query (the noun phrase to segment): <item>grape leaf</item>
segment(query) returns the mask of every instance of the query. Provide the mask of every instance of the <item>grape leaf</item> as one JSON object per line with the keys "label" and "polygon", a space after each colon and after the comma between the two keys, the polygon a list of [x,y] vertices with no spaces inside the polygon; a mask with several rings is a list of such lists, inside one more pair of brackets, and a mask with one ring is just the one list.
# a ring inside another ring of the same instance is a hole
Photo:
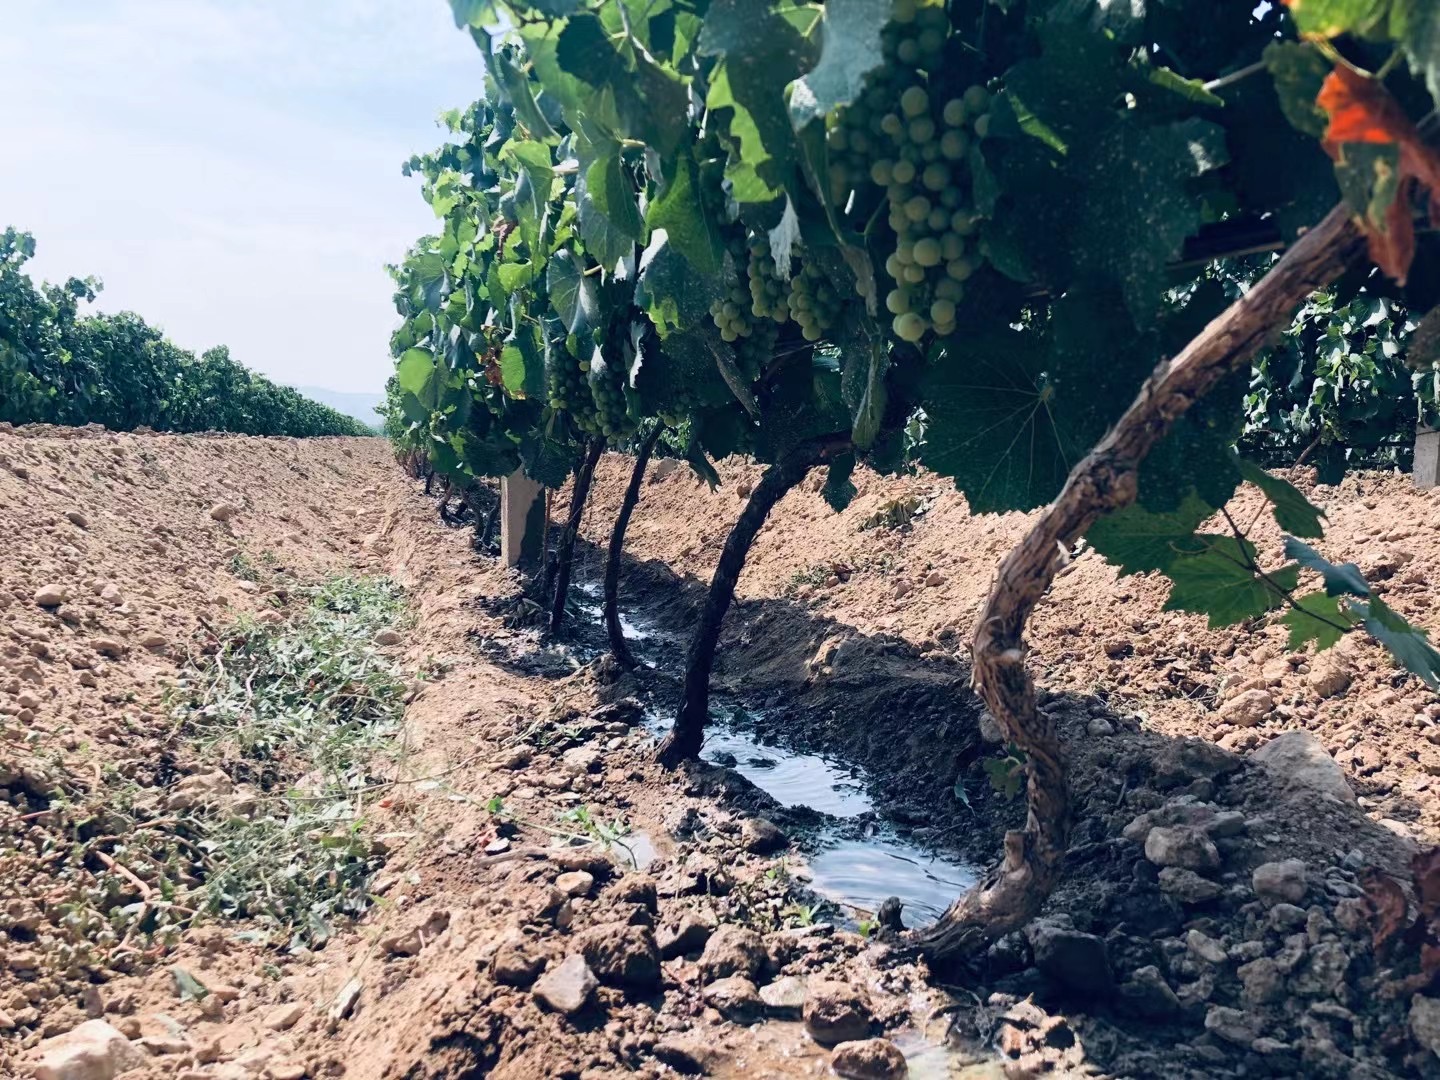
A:
{"label": "grape leaf", "polygon": [[652,230],[664,230],[671,245],[689,260],[700,274],[714,275],[719,273],[724,249],[718,227],[707,210],[701,197],[697,164],[693,156],[687,153],[680,156],[675,165],[675,171],[663,193],[650,204],[647,214],[647,223]]}
{"label": "grape leaf", "polygon": [[573,251],[561,250],[550,259],[547,275],[547,289],[551,303],[568,333],[579,335],[587,333],[596,325],[599,312],[599,298],[594,280],[586,275]]}
{"label": "grape leaf", "polygon": [[[1257,550],[1247,541],[1242,543],[1232,536],[1200,534],[1195,538],[1206,545],[1203,552],[1178,556],[1165,571],[1174,584],[1164,609],[1207,614],[1210,629],[1229,625],[1259,616],[1282,605],[1285,599],[1274,588],[1251,570]],[[1299,567],[1290,565],[1272,572],[1268,575],[1280,589],[1292,590],[1298,582]]]}
{"label": "grape leaf", "polygon": [[519,454],[525,474],[543,486],[554,489],[562,486],[570,474],[574,461],[574,446],[566,440],[558,439],[540,430],[526,435],[520,443]]}
{"label": "grape leaf", "polygon": [[1359,568],[1353,563],[1335,564],[1324,558],[1311,546],[1293,537],[1285,537],[1284,552],[1287,558],[1294,560],[1302,567],[1319,573],[1324,580],[1327,595],[1335,596],[1345,593],[1367,599],[1372,593]]}
{"label": "grape leaf", "polygon": [[1326,516],[1324,511],[1313,505],[1302,493],[1286,480],[1271,474],[1252,462],[1237,457],[1238,468],[1243,478],[1258,487],[1270,502],[1275,519],[1282,529],[1297,536],[1315,538],[1322,537],[1324,531],[1320,519]]}
{"label": "grape leaf", "polygon": [[1428,630],[1414,626],[1377,597],[1372,597],[1367,603],[1355,605],[1362,615],[1367,631],[1390,652],[1396,662],[1433,688],[1440,689],[1440,653],[1428,641]]}
{"label": "grape leaf", "polygon": [[1298,130],[1317,139],[1322,137],[1328,122],[1325,112],[1315,103],[1331,65],[1312,44],[1288,41],[1276,41],[1266,47],[1263,58],[1272,77],[1280,107],[1289,123]]}
{"label": "grape leaf", "polygon": [[[1084,194],[1079,217],[1069,239],[1077,279],[1105,279],[1119,284],[1138,325],[1152,326],[1169,279],[1168,264],[1182,253],[1185,240],[1201,225],[1201,203],[1190,190],[1190,180],[1226,163],[1223,130],[1215,124],[1195,118],[1148,128],[1134,118],[1123,118],[1078,154],[1070,176]],[[1135,201],[1132,184],[1142,184],[1146,199]]]}
{"label": "grape leaf", "polygon": [[1165,571],[1180,555],[1195,552],[1195,529],[1215,512],[1192,488],[1175,511],[1152,512],[1138,503],[1099,519],[1086,534],[1087,540],[1102,556],[1119,567],[1121,577],[1138,572]]}
{"label": "grape leaf", "polygon": [[1309,642],[1314,641],[1317,653],[1333,646],[1345,635],[1342,627],[1353,625],[1356,621],[1342,605],[1342,598],[1322,592],[1313,592],[1295,600],[1296,605],[1280,621],[1290,628],[1288,645],[1291,651],[1300,651]]}
{"label": "grape leaf", "polygon": [[724,284],[717,275],[702,273],[671,244],[664,230],[654,233],[641,257],[635,297],[636,304],[644,308],[662,337],[687,329],[696,323],[708,319],[711,301],[724,297]]}
{"label": "grape leaf", "polygon": [[402,390],[414,396],[422,405],[431,410],[437,408],[440,385],[434,357],[428,349],[417,347],[409,350],[400,358],[396,370],[397,383]]}
{"label": "grape leaf", "polygon": [[732,131],[740,141],[740,161],[776,192],[786,186],[798,161],[798,147],[785,99],[787,86],[808,71],[814,64],[816,48],[791,20],[781,16],[770,0],[714,0],[707,10],[698,48],[699,55],[723,58],[723,72],[712,73],[707,102],[713,110],[733,109],[739,126],[732,119]]}
{"label": "grape leaf", "polygon": [[794,84],[789,108],[792,123],[797,132],[818,117],[822,117],[839,107],[852,104],[864,90],[867,76],[883,64],[881,33],[891,16],[892,0],[829,0],[824,9],[821,52],[815,67]]}
{"label": "grape leaf", "polygon": [[1297,0],[1285,0],[1301,33],[1330,37],[1346,33],[1363,35],[1383,25],[1393,0]]}

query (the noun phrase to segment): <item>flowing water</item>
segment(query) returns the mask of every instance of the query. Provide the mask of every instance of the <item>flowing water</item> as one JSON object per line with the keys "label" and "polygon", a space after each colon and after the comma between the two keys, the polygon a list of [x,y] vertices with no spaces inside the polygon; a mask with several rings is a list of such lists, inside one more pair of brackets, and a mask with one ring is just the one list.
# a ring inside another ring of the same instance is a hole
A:
{"label": "flowing water", "polygon": [[[942,857],[881,824],[868,826],[865,838],[853,838],[854,829],[837,829],[818,837],[818,847],[804,871],[814,892],[836,903],[850,916],[873,913],[888,896],[902,900],[902,920],[911,927],[933,919],[979,877],[975,866]],[[712,720],[707,727],[701,758],[709,763],[728,766],[785,807],[806,807],[845,822],[873,812],[875,806],[867,790],[869,780],[863,771],[826,755],[798,751],[759,739],[740,705],[712,694]],[[654,668],[656,659],[642,655],[664,636],[622,616],[621,623],[641,662]],[[577,583],[580,611],[603,624],[600,582]],[[659,739],[668,730],[673,716],[651,712],[645,724]]]}

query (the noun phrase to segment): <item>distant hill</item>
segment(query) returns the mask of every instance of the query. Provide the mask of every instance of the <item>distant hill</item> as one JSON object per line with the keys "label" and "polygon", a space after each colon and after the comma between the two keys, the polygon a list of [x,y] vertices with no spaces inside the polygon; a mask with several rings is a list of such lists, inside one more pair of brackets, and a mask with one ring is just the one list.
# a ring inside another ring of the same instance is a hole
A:
{"label": "distant hill", "polygon": [[311,399],[352,417],[373,428],[378,428],[382,422],[375,410],[385,399],[382,393],[343,392],[310,386],[298,386],[296,390]]}

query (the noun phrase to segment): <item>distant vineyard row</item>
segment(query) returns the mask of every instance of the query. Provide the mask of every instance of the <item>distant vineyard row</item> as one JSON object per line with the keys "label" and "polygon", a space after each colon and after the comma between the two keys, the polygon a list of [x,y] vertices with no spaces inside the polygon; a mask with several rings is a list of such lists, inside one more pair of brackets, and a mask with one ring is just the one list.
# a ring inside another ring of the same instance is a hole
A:
{"label": "distant vineyard row", "polygon": [[0,234],[0,422],[75,425],[97,423],[118,431],[142,427],[179,432],[222,431],[256,435],[313,436],[367,434],[360,422],[253,373],[231,359],[225,346],[209,349],[198,357],[166,340],[161,332],[130,311],[114,315],[81,312],[81,304],[93,301],[101,285],[93,279],[70,278],[64,285],[35,284],[23,269],[35,248],[33,237],[11,228]]}

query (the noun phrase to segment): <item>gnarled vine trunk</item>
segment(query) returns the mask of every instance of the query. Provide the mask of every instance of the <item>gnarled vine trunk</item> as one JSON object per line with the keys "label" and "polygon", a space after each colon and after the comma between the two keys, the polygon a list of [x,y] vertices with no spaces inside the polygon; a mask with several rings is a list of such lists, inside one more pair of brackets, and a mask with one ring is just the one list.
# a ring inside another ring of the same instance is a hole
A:
{"label": "gnarled vine trunk", "polygon": [[669,769],[698,755],[703,742],[703,732],[708,714],[708,690],[721,624],[732,601],[738,577],[756,535],[775,504],[807,475],[809,469],[848,444],[848,439],[834,437],[803,443],[768,467],[753,490],[746,505],[729,534],[715,570],[702,612],[688,647],[682,705],[672,729],[656,749],[656,760]]}
{"label": "gnarled vine trunk", "polygon": [[567,521],[558,542],[555,564],[554,583],[549,622],[550,634],[558,633],[563,622],[573,559],[573,552],[595,468],[605,448],[605,439],[594,435],[587,444],[582,461],[576,471]]}
{"label": "gnarled vine trunk", "polygon": [[1363,239],[1343,204],[1297,242],[1250,292],[1230,306],[1172,359],[1160,363],[1114,428],[1072,471],[1060,493],[1003,562],[987,602],[980,613],[972,645],[972,682],[1009,741],[1022,749],[1028,757],[1026,828],[1006,834],[1002,864],[953,904],[936,923],[915,932],[911,940],[934,960],[943,962],[972,954],[1031,919],[1050,892],[1065,854],[1067,839],[1067,790],[1054,723],[1036,708],[1034,683],[1025,665],[1024,625],[1075,544],[1096,520],[1135,501],[1139,465],[1177,418],[1226,376],[1247,363],[1311,292],[1335,280],[1363,251]]}
{"label": "gnarled vine trunk", "polygon": [[611,653],[626,670],[636,667],[626,642],[618,613],[618,585],[625,534],[638,499],[650,457],[663,430],[663,425],[657,423],[654,429],[643,441],[638,451],[632,473],[610,539],[603,581],[604,617]]}

